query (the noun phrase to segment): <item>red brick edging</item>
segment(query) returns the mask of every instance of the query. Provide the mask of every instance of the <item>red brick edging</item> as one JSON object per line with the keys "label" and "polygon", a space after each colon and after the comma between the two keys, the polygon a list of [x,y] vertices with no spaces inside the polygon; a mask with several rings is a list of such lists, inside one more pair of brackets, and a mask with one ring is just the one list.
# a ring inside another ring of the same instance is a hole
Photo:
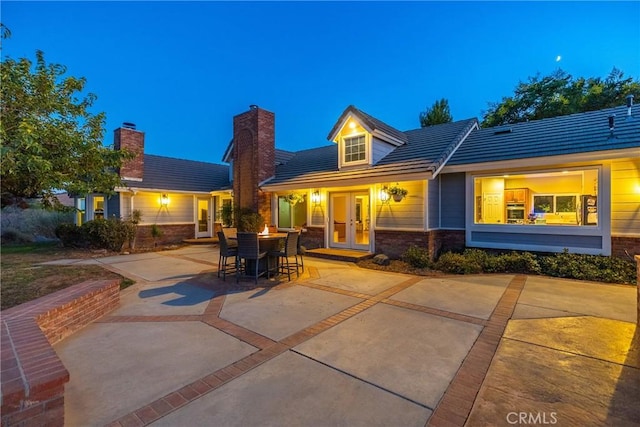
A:
{"label": "red brick edging", "polygon": [[119,303],[119,280],[87,281],[4,311],[0,313],[1,365],[1,400],[2,426],[27,425],[39,425],[64,426],[64,384],[69,381],[69,374],[54,350],[52,345],[100,317],[116,308]]}

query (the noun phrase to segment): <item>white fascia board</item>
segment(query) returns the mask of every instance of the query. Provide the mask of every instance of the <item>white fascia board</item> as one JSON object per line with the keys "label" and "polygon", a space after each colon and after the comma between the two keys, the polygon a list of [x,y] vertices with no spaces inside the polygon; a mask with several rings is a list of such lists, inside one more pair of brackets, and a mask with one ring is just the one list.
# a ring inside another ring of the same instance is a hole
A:
{"label": "white fascia board", "polygon": [[329,140],[333,142],[337,143],[336,138],[342,131],[345,125],[352,119],[358,123],[367,133],[371,134],[373,133],[371,129],[362,122],[357,116],[353,115],[353,113],[349,113],[342,121],[340,125],[332,135],[331,133]]}
{"label": "white fascia board", "polygon": [[460,165],[446,166],[442,169],[441,173],[473,172],[481,171],[511,169],[539,167],[547,167],[551,165],[562,164],[590,162],[632,157],[638,157],[640,148],[628,148],[630,149],[599,151],[595,152],[578,153],[563,155],[544,157],[532,157],[517,159],[500,161],[479,163],[472,163]]}
{"label": "white fascia board", "polygon": [[383,141],[391,144],[396,146],[400,146],[405,144],[405,142],[388,134],[383,132],[376,129],[372,133],[371,131],[372,136],[373,136]]}

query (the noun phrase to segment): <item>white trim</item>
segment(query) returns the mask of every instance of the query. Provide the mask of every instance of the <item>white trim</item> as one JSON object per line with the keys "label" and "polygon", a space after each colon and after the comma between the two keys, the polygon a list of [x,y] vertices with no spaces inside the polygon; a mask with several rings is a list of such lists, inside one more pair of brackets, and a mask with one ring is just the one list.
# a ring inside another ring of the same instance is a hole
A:
{"label": "white trim", "polygon": [[121,177],[121,180],[132,181],[138,182],[142,182],[144,180],[141,178],[128,177],[124,176],[126,177]]}
{"label": "white trim", "polygon": [[564,155],[544,157],[530,157],[518,159],[501,161],[496,161],[447,166],[443,168],[442,173],[447,173],[466,172],[464,173],[510,169],[518,169],[524,171],[543,168],[557,164],[577,164],[585,162],[596,162],[601,163],[606,160],[611,160],[620,158],[637,157],[639,148],[631,148],[627,149],[602,151],[583,153],[577,153]]}
{"label": "white trim", "polygon": [[[342,135],[339,140],[338,145],[339,152],[338,159],[338,167],[340,170],[352,167],[366,165],[370,165],[371,163],[372,140],[370,132],[355,132],[347,135]],[[359,138],[364,136],[364,159],[360,160],[347,162],[345,160],[346,152],[346,139],[352,139]]]}
{"label": "white trim", "polygon": [[377,129],[370,133],[374,136],[378,138],[382,141],[388,143],[397,147],[405,144],[405,142],[397,138],[392,136],[388,134]]}
{"label": "white trim", "polygon": [[611,237],[627,237],[640,238],[640,233],[630,233],[618,232],[620,233],[612,234]]}
{"label": "white trim", "polygon": [[[188,194],[190,195],[207,196],[212,195],[213,192],[209,191],[201,191],[203,192],[195,191],[174,190],[170,189],[149,188],[127,187],[116,187],[114,191],[121,193],[133,192],[135,194],[139,192],[156,193]],[[214,193],[222,193],[229,192],[232,190],[221,190]]]}
{"label": "white trim", "polygon": [[474,122],[473,126],[471,126],[464,136],[460,140],[454,149],[448,154],[446,158],[437,169],[433,172],[433,176],[437,176],[446,166],[447,163],[457,150],[470,134],[473,131],[478,129],[479,127],[477,122]]}
{"label": "white trim", "polygon": [[[493,175],[489,173],[467,172],[465,178],[465,199],[466,203],[465,214],[465,241],[467,246],[473,247],[554,252],[567,248],[571,252],[575,252],[600,255],[611,255],[611,179],[610,166],[608,162],[593,164],[572,168],[577,170],[586,169],[598,169],[598,222],[597,226],[571,225],[537,225],[515,224],[476,224],[474,220],[474,178]],[[521,234],[539,234],[565,236],[569,235],[601,237],[603,248],[568,247],[562,244],[558,245],[531,245],[515,243],[474,241],[471,236],[473,232]],[[518,174],[545,173],[559,172],[566,169],[555,166],[545,169],[541,168],[533,170],[518,171]]]}

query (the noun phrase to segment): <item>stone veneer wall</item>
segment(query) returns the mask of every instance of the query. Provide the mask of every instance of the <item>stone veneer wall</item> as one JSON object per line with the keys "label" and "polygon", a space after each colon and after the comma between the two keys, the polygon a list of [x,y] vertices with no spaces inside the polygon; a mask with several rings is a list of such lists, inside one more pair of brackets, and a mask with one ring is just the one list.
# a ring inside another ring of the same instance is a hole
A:
{"label": "stone veneer wall", "polygon": [[151,225],[139,225],[137,231],[135,244],[137,248],[154,247],[154,243],[161,245],[179,243],[186,239],[191,239],[195,237],[195,223],[187,224],[165,225],[159,224],[158,226],[162,231],[162,236],[160,237],[154,242],[151,232]]}

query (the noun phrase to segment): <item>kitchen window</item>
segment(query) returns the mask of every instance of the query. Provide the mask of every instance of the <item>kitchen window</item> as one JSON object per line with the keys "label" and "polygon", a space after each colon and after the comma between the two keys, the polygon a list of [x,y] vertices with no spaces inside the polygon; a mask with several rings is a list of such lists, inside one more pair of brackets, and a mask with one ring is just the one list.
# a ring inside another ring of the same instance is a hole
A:
{"label": "kitchen window", "polygon": [[555,226],[590,226],[597,225],[599,168],[590,169],[560,170],[544,172],[522,173],[487,176],[477,176],[473,178],[474,224],[538,225]]}

